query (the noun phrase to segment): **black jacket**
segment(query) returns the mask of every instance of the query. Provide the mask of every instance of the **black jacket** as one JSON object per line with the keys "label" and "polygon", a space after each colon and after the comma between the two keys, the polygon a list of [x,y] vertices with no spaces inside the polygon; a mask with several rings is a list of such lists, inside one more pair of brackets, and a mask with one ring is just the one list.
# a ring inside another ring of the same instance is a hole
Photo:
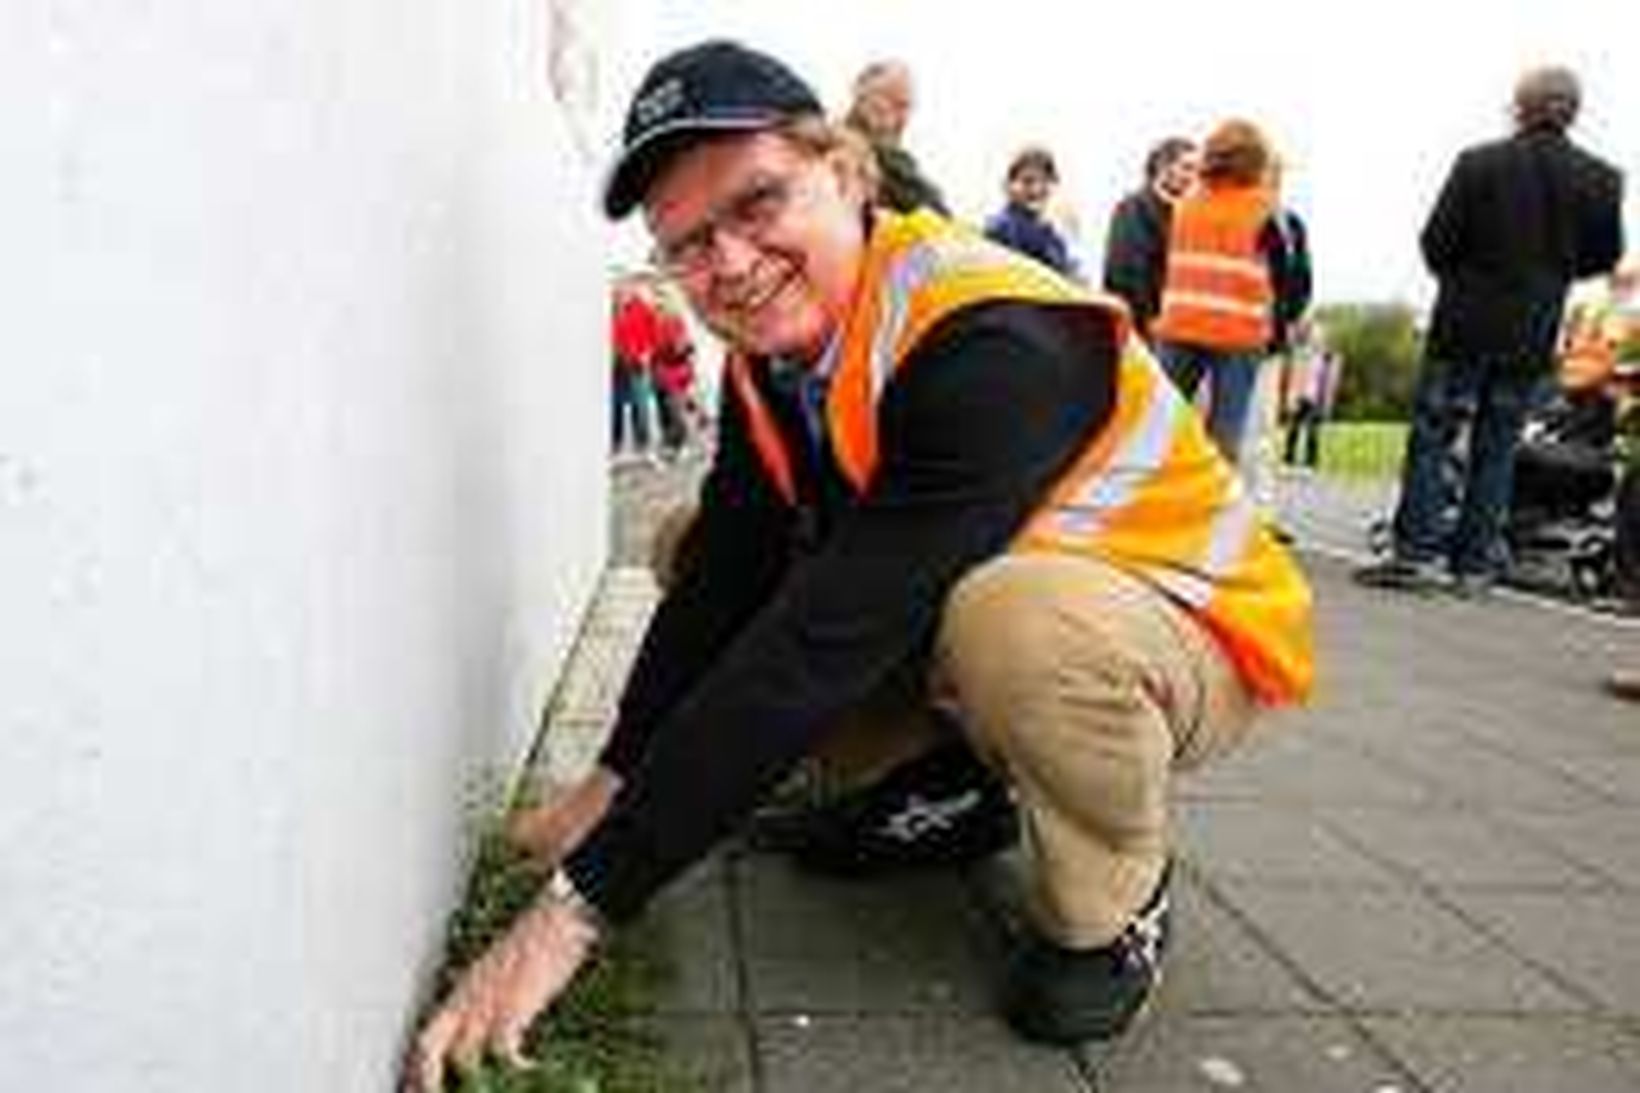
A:
{"label": "black jacket", "polygon": [[1103,276],[1103,287],[1126,302],[1140,331],[1144,333],[1159,312],[1170,226],[1170,206],[1147,186],[1124,197],[1113,210],[1107,231]]}
{"label": "black jacket", "polygon": [[1440,284],[1427,347],[1430,357],[1445,359],[1484,359],[1503,369],[1526,371],[1545,370],[1551,360],[1567,287],[1574,280],[1606,272],[1614,266],[1623,251],[1621,214],[1623,176],[1613,167],[1575,146],[1559,132],[1530,131],[1463,151],[1451,171],[1420,238],[1424,260]]}
{"label": "black jacket", "polygon": [[[1282,261],[1271,263],[1274,297],[1272,350],[1283,353],[1290,348],[1292,328],[1303,316],[1310,304],[1313,293],[1313,271],[1305,224],[1296,212],[1284,207],[1278,209],[1271,221],[1282,253]],[[1265,235],[1260,242],[1267,252],[1271,244]]]}
{"label": "black jacket", "polygon": [[919,164],[909,151],[896,145],[871,142],[879,171],[878,203],[896,212],[908,213],[924,206],[944,215],[950,214],[940,189],[924,174]]}

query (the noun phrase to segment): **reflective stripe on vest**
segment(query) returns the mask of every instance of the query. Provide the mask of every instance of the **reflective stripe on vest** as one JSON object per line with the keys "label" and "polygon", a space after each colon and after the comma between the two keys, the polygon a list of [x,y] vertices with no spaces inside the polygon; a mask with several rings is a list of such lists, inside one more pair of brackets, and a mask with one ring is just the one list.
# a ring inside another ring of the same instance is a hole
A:
{"label": "reflective stripe on vest", "polygon": [[[856,303],[842,331],[827,407],[828,430],[840,468],[858,491],[866,491],[878,464],[877,407],[889,380],[937,321],[966,306],[1005,300],[1079,307],[1100,312],[1113,323],[1121,346],[1116,397],[1111,415],[1030,517],[1010,548],[1092,554],[1148,580],[1190,610],[1217,639],[1254,695],[1267,705],[1291,701],[1308,693],[1312,675],[1309,589],[1291,557],[1271,536],[1235,474],[1218,454],[1195,411],[1185,402],[1138,339],[1132,336],[1124,307],[1112,298],[1085,291],[1049,271],[924,210],[904,217],[880,212],[863,261]],[[735,386],[753,423],[752,440],[775,482],[790,473],[790,457],[742,362]]]}
{"label": "reflective stripe on vest", "polygon": [[1160,339],[1230,351],[1265,348],[1272,336],[1273,287],[1268,266],[1258,240],[1271,211],[1265,194],[1255,189],[1205,191],[1178,204],[1173,211],[1160,313],[1152,331]]}

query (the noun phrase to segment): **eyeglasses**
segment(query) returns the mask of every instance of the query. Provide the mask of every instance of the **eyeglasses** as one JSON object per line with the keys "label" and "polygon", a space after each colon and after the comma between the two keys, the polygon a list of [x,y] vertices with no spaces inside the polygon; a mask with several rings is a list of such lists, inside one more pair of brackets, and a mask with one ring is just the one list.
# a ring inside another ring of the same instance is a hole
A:
{"label": "eyeglasses", "polygon": [[758,242],[779,220],[790,204],[797,184],[793,177],[766,176],[753,181],[741,191],[723,200],[696,226],[673,240],[657,242],[651,254],[652,262],[669,275],[680,278],[697,275],[710,267],[718,255],[718,236],[725,231],[747,242]]}

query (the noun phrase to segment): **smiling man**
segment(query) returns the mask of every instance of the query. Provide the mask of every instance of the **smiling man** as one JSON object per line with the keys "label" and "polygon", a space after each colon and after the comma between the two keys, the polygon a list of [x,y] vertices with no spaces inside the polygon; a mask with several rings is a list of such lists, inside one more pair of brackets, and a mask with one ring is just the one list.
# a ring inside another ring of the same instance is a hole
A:
{"label": "smiling man", "polygon": [[[892,814],[863,810],[858,861],[929,865],[996,849],[997,811],[1017,805],[1031,871],[1033,928],[1009,968],[999,1007],[1021,1036],[1056,1044],[1120,1034],[1154,985],[1168,930],[1167,794],[1171,772],[1225,752],[1243,738],[1257,708],[1302,698],[1311,677],[1309,591],[1186,406],[1129,329],[1124,308],[925,210],[905,216],[871,208],[851,143],[829,127],[810,88],[776,60],[729,42],[709,42],[662,59],[633,100],[604,205],[613,218],[642,206],[661,266],[730,348],[717,454],[692,525],[623,695],[616,726],[594,772],[524,824],[532,848],[562,864],[535,907],[470,968],[418,1038],[411,1081],[435,1089],[448,1062],[518,1054],[526,1025],[566,987],[596,942],[741,824],[793,767],[887,689],[904,700],[896,716],[867,719],[879,745],[958,791]],[[985,838],[962,838],[969,823],[986,824]]]}

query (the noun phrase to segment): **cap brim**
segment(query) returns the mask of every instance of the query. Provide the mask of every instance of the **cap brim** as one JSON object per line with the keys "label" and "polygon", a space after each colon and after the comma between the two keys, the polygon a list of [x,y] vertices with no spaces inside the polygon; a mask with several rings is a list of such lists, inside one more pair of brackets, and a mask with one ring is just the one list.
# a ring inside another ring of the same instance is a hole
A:
{"label": "cap brim", "polygon": [[681,118],[654,128],[623,150],[610,172],[604,188],[603,205],[606,215],[613,220],[621,219],[642,201],[648,189],[666,163],[684,149],[706,135],[766,130],[787,120],[787,115],[776,113],[758,113],[729,116]]}

